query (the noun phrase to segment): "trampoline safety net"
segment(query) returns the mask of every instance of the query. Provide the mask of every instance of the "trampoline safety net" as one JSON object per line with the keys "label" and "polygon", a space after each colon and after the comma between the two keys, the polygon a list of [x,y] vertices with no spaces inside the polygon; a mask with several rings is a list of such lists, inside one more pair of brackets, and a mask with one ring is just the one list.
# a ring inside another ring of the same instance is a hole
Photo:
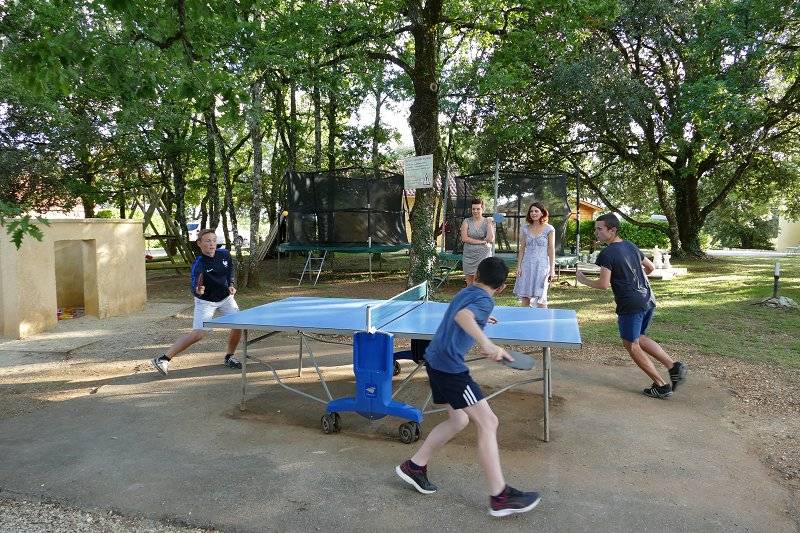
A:
{"label": "trampoline safety net", "polygon": [[534,201],[542,202],[549,211],[549,222],[556,229],[556,255],[562,255],[570,208],[567,198],[567,175],[558,173],[532,172],[508,172],[500,171],[498,179],[498,205],[493,205],[495,174],[491,173],[470,174],[451,178],[453,182],[450,187],[451,195],[448,202],[445,246],[448,250],[460,253],[463,246],[460,239],[459,229],[463,220],[471,216],[471,199],[483,197],[485,204],[484,214],[502,213],[507,217],[502,226],[502,233],[496,236],[496,252],[516,252],[528,207]]}
{"label": "trampoline safety net", "polygon": [[373,245],[406,244],[407,240],[402,202],[403,188],[403,176],[399,174],[368,169],[338,169],[333,171],[319,172],[289,172],[285,173],[287,221],[287,242],[295,244],[331,244],[364,245],[369,242]]}

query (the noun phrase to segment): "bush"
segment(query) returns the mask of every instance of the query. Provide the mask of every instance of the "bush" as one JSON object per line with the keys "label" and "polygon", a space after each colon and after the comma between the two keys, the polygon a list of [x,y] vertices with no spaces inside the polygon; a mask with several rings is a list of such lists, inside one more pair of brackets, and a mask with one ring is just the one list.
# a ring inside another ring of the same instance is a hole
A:
{"label": "bush", "polygon": [[95,218],[99,218],[108,219],[114,218],[114,213],[112,210],[106,209],[105,210],[101,210],[99,211],[95,214]]}
{"label": "bush", "polygon": [[657,246],[662,249],[670,247],[670,242],[666,232],[668,226],[666,222],[655,222],[664,228],[664,232],[653,228],[639,226],[623,221],[620,226],[620,236],[624,239],[629,240],[635,244],[640,248],[653,248]]}
{"label": "bush", "polygon": [[[620,225],[620,230],[619,234],[621,238],[629,240],[635,244],[640,248],[652,248],[657,246],[663,249],[668,249],[670,245],[669,239],[666,233],[654,228],[637,226],[637,225],[622,221]],[[587,249],[591,252],[598,248],[594,233],[594,221],[581,221],[581,249]],[[568,251],[574,246],[576,222],[573,220],[569,220],[567,228],[564,250]],[[666,222],[656,222],[656,224],[663,226],[666,232],[667,225]]]}

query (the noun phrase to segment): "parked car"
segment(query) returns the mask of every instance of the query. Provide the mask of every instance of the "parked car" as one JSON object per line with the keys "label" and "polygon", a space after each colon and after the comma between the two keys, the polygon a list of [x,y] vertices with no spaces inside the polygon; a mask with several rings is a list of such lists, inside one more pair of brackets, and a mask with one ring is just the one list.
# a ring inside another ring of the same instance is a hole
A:
{"label": "parked car", "polygon": [[[200,228],[200,221],[192,221],[186,224],[190,243],[196,241]],[[217,236],[217,242],[224,245],[225,241],[224,231],[221,224],[217,226],[215,233]],[[241,246],[245,246],[249,245],[249,237],[240,233],[233,244],[237,244]]]}

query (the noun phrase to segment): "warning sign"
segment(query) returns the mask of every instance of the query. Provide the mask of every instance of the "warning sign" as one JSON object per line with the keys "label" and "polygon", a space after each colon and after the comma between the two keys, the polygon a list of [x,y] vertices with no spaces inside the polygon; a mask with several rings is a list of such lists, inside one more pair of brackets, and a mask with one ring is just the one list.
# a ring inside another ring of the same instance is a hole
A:
{"label": "warning sign", "polygon": [[404,172],[404,187],[408,189],[431,188],[433,181],[433,154],[420,156],[410,157],[403,160]]}

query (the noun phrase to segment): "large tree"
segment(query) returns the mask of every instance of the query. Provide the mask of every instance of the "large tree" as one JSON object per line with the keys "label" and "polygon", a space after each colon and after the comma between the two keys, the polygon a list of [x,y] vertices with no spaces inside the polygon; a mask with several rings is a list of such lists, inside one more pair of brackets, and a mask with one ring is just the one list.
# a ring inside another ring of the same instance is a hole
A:
{"label": "large tree", "polygon": [[[636,223],[636,214],[652,212],[653,205],[666,216],[674,254],[701,256],[699,234],[705,222],[735,188],[744,194],[787,177],[787,153],[798,141],[800,121],[800,47],[799,4],[786,0],[702,1],[620,0],[593,5],[589,11],[562,13],[550,27],[539,19],[534,29],[539,34],[508,41],[512,52],[498,55],[495,67],[516,74],[499,81],[518,92],[496,100],[502,107],[503,119],[495,122],[498,131],[507,117],[519,117],[526,106],[534,123],[512,126],[519,135],[511,143],[527,142],[527,147],[552,153],[553,159],[581,174],[587,186],[610,207]],[[761,171],[771,167],[784,169],[776,174]],[[520,99],[523,86],[531,100]],[[519,43],[527,45],[527,55]]]}

